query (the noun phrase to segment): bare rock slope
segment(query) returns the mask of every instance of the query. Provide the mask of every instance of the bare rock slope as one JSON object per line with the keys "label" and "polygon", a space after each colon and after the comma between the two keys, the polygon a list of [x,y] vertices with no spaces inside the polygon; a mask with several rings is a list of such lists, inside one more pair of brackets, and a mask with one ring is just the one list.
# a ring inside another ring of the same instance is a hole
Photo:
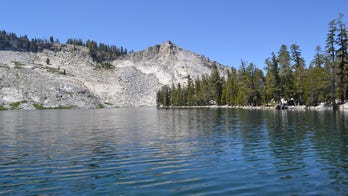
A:
{"label": "bare rock slope", "polygon": [[210,74],[215,65],[223,76],[229,68],[192,52],[182,49],[170,42],[165,43],[151,47],[145,50],[125,55],[115,61],[111,62],[112,68],[108,69],[99,68],[98,63],[94,62],[90,56],[88,48],[81,46],[64,45],[56,44],[56,51],[50,50],[46,50],[36,53],[26,52],[0,51],[0,108],[7,109],[63,108],[69,107],[82,108],[115,107],[132,107],[149,106],[151,107],[156,105],[156,92],[164,85],[168,85],[186,82],[189,76],[194,79],[204,74]]}

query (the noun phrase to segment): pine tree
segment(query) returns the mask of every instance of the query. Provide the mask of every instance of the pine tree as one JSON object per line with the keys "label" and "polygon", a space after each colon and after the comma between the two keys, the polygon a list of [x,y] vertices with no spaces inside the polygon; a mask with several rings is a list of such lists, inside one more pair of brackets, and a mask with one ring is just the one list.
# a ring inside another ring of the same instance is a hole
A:
{"label": "pine tree", "polygon": [[202,105],[208,105],[209,103],[212,99],[210,88],[209,86],[210,86],[208,81],[208,77],[207,75],[203,75],[202,78],[200,87],[202,88],[200,89],[201,93]]}
{"label": "pine tree", "polygon": [[297,104],[300,105],[303,103],[304,99],[304,92],[305,86],[304,88],[305,80],[305,62],[303,58],[301,56],[301,51],[299,46],[295,44],[292,44],[290,48],[291,48],[291,58],[294,63],[293,65],[293,69],[295,70],[294,76],[295,92],[295,99]]}
{"label": "pine tree", "polygon": [[50,43],[54,43],[54,37],[52,36],[50,36]]}
{"label": "pine tree", "polygon": [[316,105],[320,102],[325,102],[330,101],[327,99],[327,95],[329,95],[330,91],[329,87],[330,81],[330,75],[329,70],[324,67],[326,60],[326,58],[322,51],[320,46],[315,47],[315,54],[310,66],[306,72],[305,93],[305,103],[308,105]]}
{"label": "pine tree", "polygon": [[194,91],[195,89],[194,98],[194,105],[203,105],[203,102],[201,90],[201,82],[199,78],[197,78],[194,83],[194,88],[195,86]]}
{"label": "pine tree", "polygon": [[238,88],[237,92],[236,101],[237,105],[245,106],[248,105],[248,100],[251,93],[251,89],[249,88],[250,84],[250,79],[248,76],[247,69],[247,65],[246,67],[247,62],[243,60],[241,60],[241,63],[238,74]]}
{"label": "pine tree", "polygon": [[264,95],[265,87],[265,78],[262,70],[261,70],[256,67],[255,66],[254,76],[255,94],[254,94],[256,101],[255,106],[263,105],[264,103],[264,99],[265,99]]}
{"label": "pine tree", "polygon": [[38,47],[34,39],[32,39],[29,45],[29,51],[32,52],[38,52]]}
{"label": "pine tree", "polygon": [[194,104],[195,100],[194,100],[195,98],[195,89],[194,84],[191,77],[189,76],[191,75],[188,75],[188,79],[187,92],[187,104],[188,106],[192,106],[196,104]]}
{"label": "pine tree", "polygon": [[338,90],[338,94],[340,98],[342,103],[344,102],[347,97],[348,85],[347,87],[348,77],[348,61],[347,46],[348,42],[346,26],[343,22],[342,20],[343,16],[341,13],[337,23],[338,27],[337,44],[339,48],[336,52],[337,56],[338,66],[337,72],[338,78],[338,84],[337,86]]}
{"label": "pine tree", "polygon": [[210,82],[210,91],[212,95],[212,97],[214,101],[217,105],[220,105],[222,92],[222,79],[221,79],[218,71],[216,66],[214,66],[209,82]]}
{"label": "pine tree", "polygon": [[281,70],[279,72],[281,84],[281,88],[282,94],[281,92],[282,97],[286,99],[287,100],[294,97],[294,79],[290,60],[291,60],[289,52],[287,49],[287,46],[283,44],[280,49],[278,53],[279,70]]}
{"label": "pine tree", "polygon": [[169,106],[170,104],[170,89],[166,85],[162,87],[157,93],[157,105]]}
{"label": "pine tree", "polygon": [[172,85],[170,89],[170,96],[171,94],[170,99],[170,105],[172,106],[176,106],[178,102],[178,97],[176,89],[174,83],[172,83]]}
{"label": "pine tree", "polygon": [[265,64],[267,65],[266,70],[267,72],[265,82],[265,93],[266,101],[271,101],[272,99],[276,102],[278,103],[280,102],[281,94],[281,88],[280,84],[281,84],[279,73],[279,68],[278,61],[274,53],[272,53],[272,57],[266,59]]}
{"label": "pine tree", "polygon": [[329,33],[327,34],[326,45],[326,52],[327,52],[329,56],[328,60],[328,65],[330,69],[330,100],[333,106],[333,109],[336,110],[336,101],[335,103],[336,95],[335,91],[336,89],[336,78],[335,65],[336,55],[335,45],[336,39],[335,41],[336,25],[336,20],[332,20],[329,24]]}
{"label": "pine tree", "polygon": [[246,87],[248,94],[248,104],[251,105],[256,106],[257,104],[257,98],[256,81],[255,77],[256,67],[251,63],[250,63],[246,70],[246,78],[247,88]]}
{"label": "pine tree", "polygon": [[227,77],[227,79],[225,83],[225,88],[226,104],[231,106],[236,105],[237,105],[236,99],[238,90],[238,81],[237,70],[233,68],[232,68],[230,72],[228,72]]}
{"label": "pine tree", "polygon": [[[224,78],[222,81],[222,88],[221,99],[220,104],[223,105],[227,105],[227,83]],[[229,71],[228,74],[229,76]]]}

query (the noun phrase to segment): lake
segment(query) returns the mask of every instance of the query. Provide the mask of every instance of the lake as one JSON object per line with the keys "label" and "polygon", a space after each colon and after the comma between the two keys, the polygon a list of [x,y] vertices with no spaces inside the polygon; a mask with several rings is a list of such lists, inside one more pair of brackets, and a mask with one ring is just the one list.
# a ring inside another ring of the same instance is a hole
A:
{"label": "lake", "polygon": [[213,195],[348,195],[348,113],[327,111],[260,111],[229,109],[181,109],[129,108],[127,109],[67,110],[18,111],[0,111],[0,195],[38,195],[43,194],[58,195]]}

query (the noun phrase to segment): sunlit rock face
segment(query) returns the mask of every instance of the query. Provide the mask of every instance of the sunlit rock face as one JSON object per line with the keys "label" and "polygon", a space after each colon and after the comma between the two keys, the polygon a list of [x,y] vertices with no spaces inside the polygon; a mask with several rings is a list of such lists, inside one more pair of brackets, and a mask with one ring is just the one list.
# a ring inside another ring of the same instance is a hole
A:
{"label": "sunlit rock face", "polygon": [[180,48],[168,40],[160,45],[156,45],[144,50],[125,55],[111,62],[112,68],[108,69],[98,68],[98,64],[90,57],[88,47],[56,44],[55,50],[45,50],[35,53],[30,52],[0,51],[0,106],[9,109],[34,109],[40,106],[47,108],[58,108],[62,106],[80,108],[119,107],[136,107],[147,106],[152,107],[156,106],[156,92],[164,85],[170,85],[180,83],[186,85],[188,78],[195,79],[205,74],[210,74],[213,68],[217,67],[221,75],[225,76],[230,68],[222,65],[207,58],[184,49]]}

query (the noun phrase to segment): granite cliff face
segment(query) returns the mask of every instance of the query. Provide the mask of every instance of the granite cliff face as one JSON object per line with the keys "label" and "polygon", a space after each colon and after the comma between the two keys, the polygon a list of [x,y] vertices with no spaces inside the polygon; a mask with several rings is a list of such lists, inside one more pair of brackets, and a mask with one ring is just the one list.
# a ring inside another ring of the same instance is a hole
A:
{"label": "granite cliff face", "polygon": [[204,57],[183,49],[170,42],[165,43],[151,47],[145,50],[125,55],[108,64],[109,69],[101,68],[100,64],[93,61],[89,54],[88,48],[81,46],[55,44],[55,50],[44,50],[40,52],[19,52],[0,50],[0,108],[7,109],[63,108],[67,107],[84,108],[113,107],[127,107],[156,106],[156,93],[161,86],[187,82],[188,76],[194,79],[204,74],[210,74],[215,65],[221,74],[225,75],[230,68],[209,60]]}

